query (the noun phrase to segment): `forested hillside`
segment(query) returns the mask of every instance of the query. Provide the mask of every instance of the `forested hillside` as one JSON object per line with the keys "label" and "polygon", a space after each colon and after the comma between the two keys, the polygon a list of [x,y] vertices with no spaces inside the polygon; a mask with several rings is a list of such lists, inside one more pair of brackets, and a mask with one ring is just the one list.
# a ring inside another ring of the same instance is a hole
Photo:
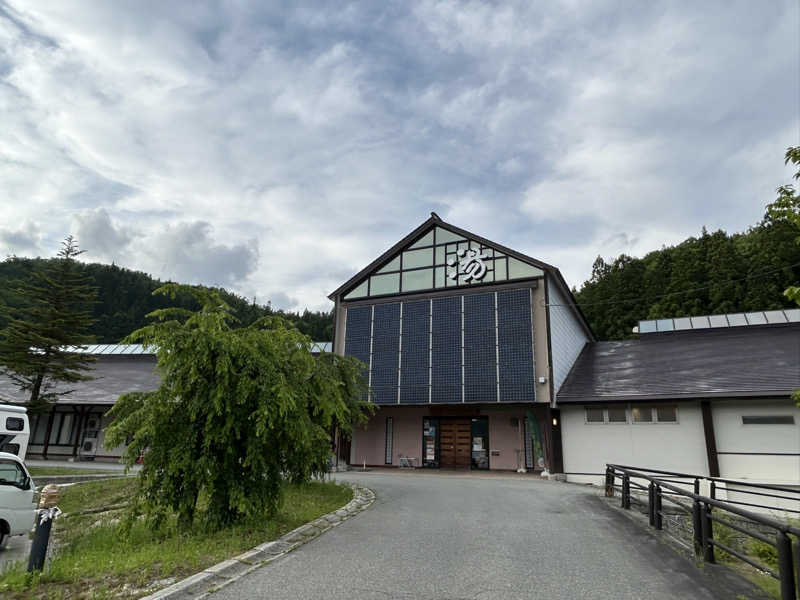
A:
{"label": "forested hillside", "polygon": [[[98,343],[116,343],[131,332],[147,323],[146,315],[153,310],[169,306],[178,306],[195,310],[199,308],[191,297],[179,297],[174,301],[160,295],[155,296],[151,293],[163,283],[146,274],[112,265],[80,263],[82,267],[94,280],[98,289],[98,302],[94,309],[95,323],[91,330]],[[260,305],[224,290],[220,290],[226,300],[233,308],[242,325],[248,325],[260,317],[272,314],[281,314],[294,323],[300,331],[308,335],[315,341],[330,341],[332,337],[332,313],[306,311],[302,314],[275,311],[269,306]],[[18,305],[20,300],[14,291],[14,282],[28,277],[32,270],[42,266],[46,259],[34,259],[10,257],[0,263],[0,304]],[[5,320],[0,315],[0,330],[6,326]]]}
{"label": "forested hillside", "polygon": [[778,220],[766,216],[762,222],[745,232],[728,235],[723,231],[707,232],[704,227],[699,237],[692,237],[673,247],[665,247],[639,258],[621,255],[610,263],[598,257],[593,265],[592,276],[574,295],[599,340],[612,340],[630,337],[638,320],[666,317],[689,316],[782,308],[797,306],[783,295],[785,288],[800,283],[800,247],[795,240],[800,234],[797,226],[786,220]]}

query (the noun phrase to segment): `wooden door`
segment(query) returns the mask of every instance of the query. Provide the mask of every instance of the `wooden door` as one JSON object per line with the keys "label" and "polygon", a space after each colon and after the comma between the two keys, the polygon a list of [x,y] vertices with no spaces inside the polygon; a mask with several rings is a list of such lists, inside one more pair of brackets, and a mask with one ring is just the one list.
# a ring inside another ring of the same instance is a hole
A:
{"label": "wooden door", "polygon": [[471,423],[470,419],[442,419],[440,425],[440,466],[443,468],[469,468],[471,463],[470,458],[470,449]]}

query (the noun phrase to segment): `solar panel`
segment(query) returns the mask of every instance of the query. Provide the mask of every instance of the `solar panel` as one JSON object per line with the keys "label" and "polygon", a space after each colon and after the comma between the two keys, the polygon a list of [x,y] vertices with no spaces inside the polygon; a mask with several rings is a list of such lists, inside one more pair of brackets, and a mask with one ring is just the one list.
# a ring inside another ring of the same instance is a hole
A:
{"label": "solar panel", "polygon": [[782,310],[775,310],[773,311],[766,311],[764,314],[766,318],[768,323],[784,323],[788,321]]}
{"label": "solar panel", "polygon": [[672,319],[660,319],[656,321],[657,331],[661,332],[666,331],[673,331],[675,327]]}
{"label": "solar panel", "polygon": [[730,326],[743,326],[747,325],[747,320],[744,313],[736,313],[734,314],[728,314],[727,316],[728,322]]}

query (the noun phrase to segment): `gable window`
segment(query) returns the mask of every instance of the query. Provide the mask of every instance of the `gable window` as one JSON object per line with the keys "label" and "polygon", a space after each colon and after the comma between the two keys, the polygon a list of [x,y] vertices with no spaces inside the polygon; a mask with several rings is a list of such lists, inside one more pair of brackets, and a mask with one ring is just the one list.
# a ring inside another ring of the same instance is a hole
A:
{"label": "gable window", "polygon": [[343,296],[346,300],[401,293],[530,278],[542,276],[543,270],[518,259],[508,256],[483,243],[468,239],[443,227],[435,226],[376,270],[364,281]]}

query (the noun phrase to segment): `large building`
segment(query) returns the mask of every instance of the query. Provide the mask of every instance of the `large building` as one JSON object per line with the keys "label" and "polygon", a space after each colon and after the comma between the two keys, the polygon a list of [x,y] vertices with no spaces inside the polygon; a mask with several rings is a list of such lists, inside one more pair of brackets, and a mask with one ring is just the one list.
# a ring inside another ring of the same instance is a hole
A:
{"label": "large building", "polygon": [[362,465],[411,465],[424,467],[563,471],[560,417],[555,395],[586,343],[594,337],[557,268],[446,223],[435,214],[329,296],[335,304],[334,352],[362,360],[373,400],[380,408],[365,430],[355,432],[350,449],[350,463]]}
{"label": "large building", "polygon": [[800,309],[642,321],[637,339],[615,342],[596,341],[558,269],[449,224],[434,215],[330,295],[336,314],[334,352],[362,360],[373,400],[380,408],[364,430],[356,431],[346,457],[357,465],[550,471],[574,481],[600,482],[607,462],[701,474],[800,485],[800,411],[790,396],[800,385]]}

